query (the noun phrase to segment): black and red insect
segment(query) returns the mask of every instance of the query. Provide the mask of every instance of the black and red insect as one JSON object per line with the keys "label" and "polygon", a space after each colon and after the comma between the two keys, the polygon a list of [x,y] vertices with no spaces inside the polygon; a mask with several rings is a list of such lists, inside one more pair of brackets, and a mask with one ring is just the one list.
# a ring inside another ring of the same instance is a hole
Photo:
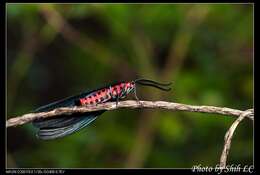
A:
{"label": "black and red insect", "polygon": [[[145,79],[138,79],[133,81],[123,82],[116,83],[109,86],[103,87],[96,90],[81,93],[81,94],[69,97],[38,108],[33,112],[44,112],[52,110],[59,107],[83,106],[84,105],[93,105],[101,103],[115,101],[117,102],[121,99],[125,98],[129,93],[134,93],[137,100],[139,100],[136,93],[136,84],[147,86],[151,86],[165,91],[168,91],[172,88],[166,87],[172,84],[170,83],[159,83],[151,80]],[[37,133],[37,137],[41,139],[47,140],[52,139],[63,137],[73,133],[87,126],[106,110],[102,110],[100,111],[90,112],[86,113],[67,115],[62,116],[62,115],[50,118],[42,119],[38,119],[33,121],[33,125],[39,129]]]}

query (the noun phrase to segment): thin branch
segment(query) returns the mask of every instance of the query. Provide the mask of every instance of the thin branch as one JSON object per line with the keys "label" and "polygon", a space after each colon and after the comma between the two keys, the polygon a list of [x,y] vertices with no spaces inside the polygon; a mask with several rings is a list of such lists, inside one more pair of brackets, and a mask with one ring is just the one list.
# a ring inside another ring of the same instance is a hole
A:
{"label": "thin branch", "polygon": [[226,166],[227,156],[228,156],[231,144],[231,141],[235,130],[240,122],[246,117],[252,116],[253,115],[253,111],[254,110],[250,109],[248,110],[247,110],[242,113],[241,114],[235,121],[231,126],[227,132],[226,132],[224,140],[225,140],[224,142],[224,146],[220,160],[220,168],[225,168]]}
{"label": "thin branch", "polygon": [[[133,109],[138,108],[157,108],[175,111],[199,112],[204,113],[223,114],[221,115],[236,116],[238,117],[245,112],[243,111],[224,107],[204,106],[196,106],[183,104],[179,103],[175,103],[162,101],[137,101],[130,100],[126,101],[120,101],[116,106],[116,102],[111,102],[95,105],[79,107],[67,107],[57,108],[51,111],[45,112],[34,113],[30,113],[20,116],[12,118],[6,121],[6,127],[16,126],[25,124],[39,118],[45,118],[52,117],[60,115],[69,115],[73,113],[83,113],[102,110],[113,110],[123,108],[129,108]],[[254,121],[253,113],[252,109],[251,113],[247,113],[246,117]]]}

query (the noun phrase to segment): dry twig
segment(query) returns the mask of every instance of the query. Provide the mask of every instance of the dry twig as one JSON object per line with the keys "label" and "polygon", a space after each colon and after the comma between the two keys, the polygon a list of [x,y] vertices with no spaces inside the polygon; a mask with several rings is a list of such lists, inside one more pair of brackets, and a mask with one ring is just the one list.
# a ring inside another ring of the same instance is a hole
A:
{"label": "dry twig", "polygon": [[137,101],[129,100],[127,101],[120,101],[116,106],[116,102],[111,102],[95,105],[79,107],[67,107],[57,108],[51,111],[45,112],[34,113],[30,113],[20,116],[12,118],[6,121],[6,127],[9,127],[21,125],[31,122],[36,119],[52,117],[60,115],[69,115],[73,113],[83,113],[102,110],[113,110],[123,108],[129,108],[133,109],[138,108],[156,108],[169,110],[176,111],[199,112],[204,113],[209,113],[226,115],[231,116],[236,116],[238,117],[227,132],[225,136],[225,141],[224,146],[220,160],[220,168],[226,168],[226,162],[229,151],[231,145],[231,141],[234,132],[239,123],[246,117],[254,121],[254,113],[253,109],[249,109],[245,111],[223,107],[205,106],[196,106],[178,103],[167,102],[163,101]]}
{"label": "dry twig", "polygon": [[224,140],[225,140],[224,142],[224,146],[220,160],[220,168],[225,168],[226,166],[227,156],[228,156],[231,144],[231,141],[235,130],[238,125],[245,117],[249,117],[249,116],[253,117],[253,111],[254,110],[251,109],[247,110],[242,113],[241,114],[235,121],[231,126],[227,132],[226,132]]}
{"label": "dry twig", "polygon": [[[25,124],[39,118],[44,118],[56,116],[61,115],[69,115],[73,113],[82,113],[103,110],[113,110],[123,108],[157,108],[170,110],[175,111],[199,112],[206,113],[223,114],[221,115],[235,116],[239,117],[240,115],[244,113],[244,111],[224,107],[224,108],[220,107],[208,106],[197,106],[189,105],[178,103],[167,102],[161,101],[139,101],[127,100],[129,101],[124,101],[118,102],[117,106],[115,102],[111,102],[95,105],[79,107],[64,107],[55,109],[51,111],[45,112],[34,113],[30,113],[20,116],[9,119],[6,123],[6,127],[16,126]],[[253,113],[252,111],[251,113],[245,116],[253,120],[253,115],[249,115]]]}

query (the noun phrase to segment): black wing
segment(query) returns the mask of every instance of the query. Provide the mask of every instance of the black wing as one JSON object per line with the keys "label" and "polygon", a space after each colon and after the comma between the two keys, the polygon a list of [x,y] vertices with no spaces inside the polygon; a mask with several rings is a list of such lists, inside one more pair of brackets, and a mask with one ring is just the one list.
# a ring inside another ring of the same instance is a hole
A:
{"label": "black wing", "polygon": [[[70,116],[66,115],[62,115],[50,118],[51,119],[39,119],[35,120],[32,122],[35,127],[39,128],[37,135],[38,138],[43,139],[45,140],[58,138],[66,136],[71,134],[87,126],[96,119],[98,115],[100,115],[104,112],[105,112],[103,109],[102,111],[88,112],[89,113],[79,114],[74,114]],[[95,91],[90,91],[82,93],[78,95],[69,97],[52,103],[41,107],[35,110],[34,112],[44,112],[52,110],[59,107],[66,107],[75,106],[79,98],[82,98],[97,90],[93,90]]]}

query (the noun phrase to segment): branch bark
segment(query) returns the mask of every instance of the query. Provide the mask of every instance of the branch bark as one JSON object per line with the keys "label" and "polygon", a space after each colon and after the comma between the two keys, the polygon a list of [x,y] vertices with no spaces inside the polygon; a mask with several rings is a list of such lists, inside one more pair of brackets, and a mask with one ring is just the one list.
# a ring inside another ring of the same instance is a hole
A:
{"label": "branch bark", "polygon": [[[79,107],[75,106],[76,107],[65,107],[57,108],[51,111],[45,112],[33,113],[29,113],[24,115],[11,118],[6,121],[6,127],[9,127],[21,125],[31,122],[36,119],[52,117],[60,115],[70,115],[74,113],[82,113],[103,110],[114,110],[122,108],[128,108],[132,109],[139,108],[152,108],[152,109],[156,108],[169,110],[176,111],[199,112],[204,113],[209,113],[226,115],[231,116],[235,116],[239,117],[240,115],[244,114],[245,111],[223,107],[207,106],[196,106],[178,103],[169,102],[161,101],[137,101],[130,100],[126,101],[120,101],[116,106],[116,102],[111,102],[95,105]],[[251,108],[250,112],[245,113],[248,115],[243,116],[248,118],[254,121],[254,113]]]}
{"label": "branch bark", "polygon": [[60,115],[70,115],[74,113],[82,113],[103,110],[114,110],[122,108],[128,108],[132,109],[139,108],[150,108],[154,109],[156,108],[177,111],[197,112],[206,113],[219,114],[238,117],[226,133],[224,146],[220,160],[220,168],[225,168],[228,154],[230,149],[231,144],[231,140],[233,136],[235,130],[239,123],[246,117],[254,121],[254,113],[253,109],[249,109],[244,111],[224,107],[206,106],[197,106],[178,103],[169,102],[161,101],[137,101],[129,100],[127,101],[121,101],[116,104],[116,102],[110,102],[96,105],[77,107],[78,106],[72,107],[65,107],[57,108],[51,111],[34,113],[30,113],[20,116],[12,118],[6,121],[6,127],[9,127],[21,125],[31,122],[36,119],[52,117]]}
{"label": "branch bark", "polygon": [[231,142],[234,132],[238,125],[244,118],[254,114],[252,109],[248,109],[250,110],[247,110],[242,113],[241,114],[235,121],[231,126],[227,132],[226,132],[224,140],[224,146],[220,160],[220,168],[225,168],[226,166],[227,156],[228,156],[231,144]]}

